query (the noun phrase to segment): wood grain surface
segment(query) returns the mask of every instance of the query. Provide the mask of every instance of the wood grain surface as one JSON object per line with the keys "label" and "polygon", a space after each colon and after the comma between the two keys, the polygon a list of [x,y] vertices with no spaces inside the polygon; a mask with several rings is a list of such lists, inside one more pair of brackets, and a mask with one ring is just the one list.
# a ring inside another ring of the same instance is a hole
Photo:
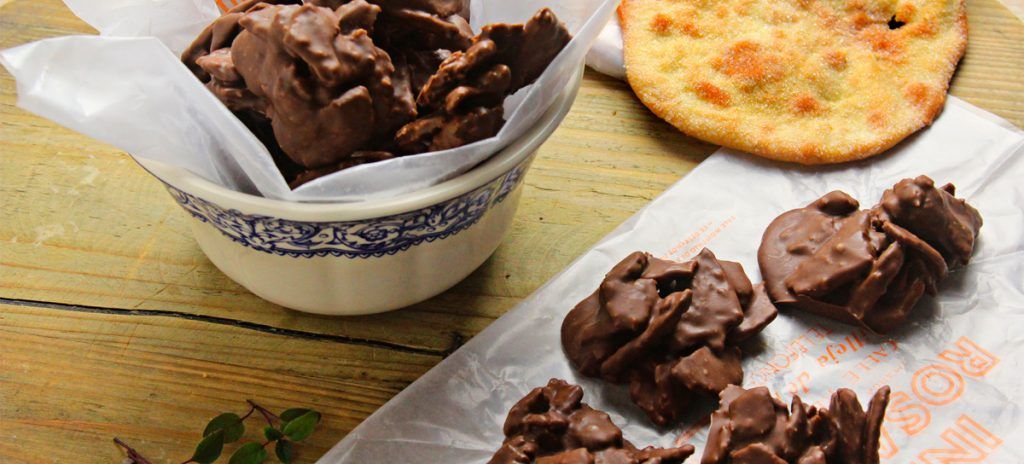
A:
{"label": "wood grain surface", "polygon": [[[310,442],[300,445],[300,462],[311,462],[387,400],[500,315],[512,307],[715,150],[714,146],[686,137],[650,115],[624,84],[588,71],[574,109],[543,149],[527,176],[521,205],[509,236],[490,260],[463,282],[437,298],[396,312],[366,317],[332,318],[301,314],[262,301],[225,277],[205,258],[190,235],[186,217],[157,182],[120,151],[15,108],[15,84],[7,73],[0,73],[0,387],[0,463],[111,463],[124,457],[110,440],[118,435],[158,463],[180,462],[189,456],[206,421],[221,411],[244,412],[247,397],[274,409],[306,405],[324,412],[325,420]],[[953,83],[952,93],[1022,126],[1024,120],[1024,25],[995,0],[971,0],[968,5],[971,33],[968,52]],[[0,49],[59,35],[95,33],[56,0],[0,0]]]}

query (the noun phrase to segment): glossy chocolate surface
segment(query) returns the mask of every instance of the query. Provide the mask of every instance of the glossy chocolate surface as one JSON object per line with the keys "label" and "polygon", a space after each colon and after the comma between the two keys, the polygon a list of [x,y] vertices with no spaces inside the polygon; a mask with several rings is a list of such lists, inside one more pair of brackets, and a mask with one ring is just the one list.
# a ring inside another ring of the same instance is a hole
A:
{"label": "glossy chocolate surface", "polygon": [[582,388],[559,379],[551,379],[546,386],[535,388],[511,408],[504,425],[505,441],[491,459],[488,464],[588,464],[593,463],[616,464],[680,464],[695,451],[691,445],[669,448],[648,447],[640,450],[623,438],[622,431],[611,420],[607,413],[594,409],[582,402],[583,394]]}
{"label": "glossy chocolate surface", "polygon": [[728,385],[742,383],[741,352],[736,344],[760,332],[778,314],[761,285],[753,286],[738,263],[719,260],[706,248],[695,259],[685,262],[663,260],[641,252],[632,253],[615,266],[606,276],[598,289],[574,308],[563,321],[561,336],[564,351],[574,366],[583,374],[616,383],[628,383],[631,398],[657,425],[671,424],[682,414],[696,395],[714,396]]}
{"label": "glossy chocolate surface", "polygon": [[843,388],[833,394],[828,408],[819,409],[805,404],[795,396],[789,409],[780,401],[772,396],[767,388],[759,387],[748,390],[732,385],[721,392],[720,407],[712,416],[710,429],[701,464],[879,464],[879,436],[890,393],[889,387],[883,387],[874,394],[865,412],[853,391]]}
{"label": "glossy chocolate surface", "polygon": [[963,200],[954,197],[955,189],[950,183],[938,189],[930,177],[920,176],[913,179],[904,179],[885,192],[879,204],[868,210],[861,210],[857,201],[843,192],[831,192],[806,207],[783,213],[766,228],[758,254],[758,261],[770,296],[777,305],[804,310],[883,333],[893,330],[904,324],[915,304],[925,292],[934,294],[938,283],[946,277],[948,271],[967,264],[973,252],[982,221],[977,211]]}
{"label": "glossy chocolate surface", "polygon": [[488,24],[476,37],[469,26],[467,0],[269,0],[242,2],[209,25],[181,56],[186,66],[265,143],[291,187],[341,169],[403,155],[454,148],[496,135],[504,124],[503,105],[504,98],[534,81],[571,38],[566,29],[550,10],[542,9],[525,24]]}

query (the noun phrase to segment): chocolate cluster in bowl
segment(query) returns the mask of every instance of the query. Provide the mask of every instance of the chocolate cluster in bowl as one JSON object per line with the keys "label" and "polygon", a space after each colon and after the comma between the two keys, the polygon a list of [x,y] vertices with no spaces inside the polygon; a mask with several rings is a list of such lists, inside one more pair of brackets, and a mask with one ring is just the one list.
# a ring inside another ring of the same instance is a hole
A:
{"label": "chocolate cluster in bowl", "polygon": [[761,285],[753,286],[739,263],[718,260],[711,251],[704,249],[695,259],[685,262],[663,260],[641,252],[631,253],[607,274],[597,290],[577,305],[566,317],[561,328],[561,339],[564,351],[571,362],[582,374],[615,383],[628,383],[631,398],[656,424],[667,425],[677,420],[695,397],[716,395],[729,385],[742,383],[741,352],[738,344],[758,333],[776,317],[777,312]]}
{"label": "chocolate cluster in bowl", "polygon": [[669,448],[648,447],[640,450],[623,438],[622,432],[611,420],[607,413],[594,409],[582,402],[583,392],[582,388],[559,379],[551,379],[546,386],[535,388],[511,408],[504,425],[505,440],[488,464],[571,464],[616,463],[680,464],[695,452],[692,445]]}
{"label": "chocolate cluster in bowl", "polygon": [[504,125],[503,104],[505,97],[536,80],[572,37],[549,9],[540,10],[525,24],[491,24],[474,37],[467,21],[467,0],[266,0],[243,2],[210,24],[181,56],[186,66],[264,143],[292,187],[337,170],[394,157],[456,147],[493,136]]}
{"label": "chocolate cluster in bowl", "polygon": [[878,464],[880,431],[890,392],[889,387],[883,387],[874,394],[865,412],[853,391],[841,388],[833,394],[828,408],[818,408],[803,404],[798,396],[794,396],[790,408],[770,394],[768,388],[760,387],[746,390],[733,384],[721,392],[720,408],[712,414],[710,429],[701,464],[729,464],[752,463],[779,464]]}
{"label": "chocolate cluster in bowl", "polygon": [[902,326],[917,302],[925,292],[935,295],[937,284],[946,277],[949,270],[967,264],[972,255],[982,220],[978,212],[962,199],[956,199],[953,184],[936,187],[933,180],[925,176],[901,180],[891,189],[885,191],[879,204],[867,210],[860,210],[857,200],[840,191],[831,192],[803,208],[792,210],[777,217],[765,230],[758,254],[759,265],[769,294],[776,305],[799,309],[885,333]]}

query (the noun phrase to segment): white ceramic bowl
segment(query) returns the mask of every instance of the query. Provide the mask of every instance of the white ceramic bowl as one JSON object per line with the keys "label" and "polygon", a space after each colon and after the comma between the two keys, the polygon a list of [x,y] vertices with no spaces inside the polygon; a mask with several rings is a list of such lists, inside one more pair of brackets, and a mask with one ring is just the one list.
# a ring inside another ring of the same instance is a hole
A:
{"label": "white ceramic bowl", "polygon": [[191,215],[194,236],[206,256],[226,275],[260,297],[280,305],[302,311],[334,315],[370,314],[401,308],[435,296],[465,278],[494,252],[509,228],[518,204],[522,180],[538,149],[567,115],[581,83],[582,68],[541,119],[521,138],[469,172],[435,186],[384,200],[353,203],[299,203],[274,200],[232,191],[216,185],[181,168],[142,159],[141,165],[163,181],[176,201]]}

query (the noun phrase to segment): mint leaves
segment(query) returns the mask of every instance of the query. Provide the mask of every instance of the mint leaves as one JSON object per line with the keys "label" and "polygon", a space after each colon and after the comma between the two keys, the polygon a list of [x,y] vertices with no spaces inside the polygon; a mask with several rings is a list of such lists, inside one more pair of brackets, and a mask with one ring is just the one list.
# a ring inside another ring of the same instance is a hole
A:
{"label": "mint leaves", "polygon": [[[213,464],[223,455],[225,446],[239,441],[245,434],[245,420],[257,412],[267,423],[262,429],[262,441],[251,441],[243,443],[235,449],[228,460],[228,464],[262,464],[270,458],[269,448],[273,444],[274,455],[282,464],[291,464],[295,458],[295,443],[303,441],[311,435],[321,420],[320,412],[304,408],[293,408],[283,411],[279,416],[250,400],[246,400],[250,407],[249,411],[243,416],[228,412],[222,413],[209,421],[203,431],[203,437],[197,445],[192,457],[181,464]],[[152,464],[146,458],[118,438],[114,438],[114,443],[124,450],[130,462],[134,464]]]}

